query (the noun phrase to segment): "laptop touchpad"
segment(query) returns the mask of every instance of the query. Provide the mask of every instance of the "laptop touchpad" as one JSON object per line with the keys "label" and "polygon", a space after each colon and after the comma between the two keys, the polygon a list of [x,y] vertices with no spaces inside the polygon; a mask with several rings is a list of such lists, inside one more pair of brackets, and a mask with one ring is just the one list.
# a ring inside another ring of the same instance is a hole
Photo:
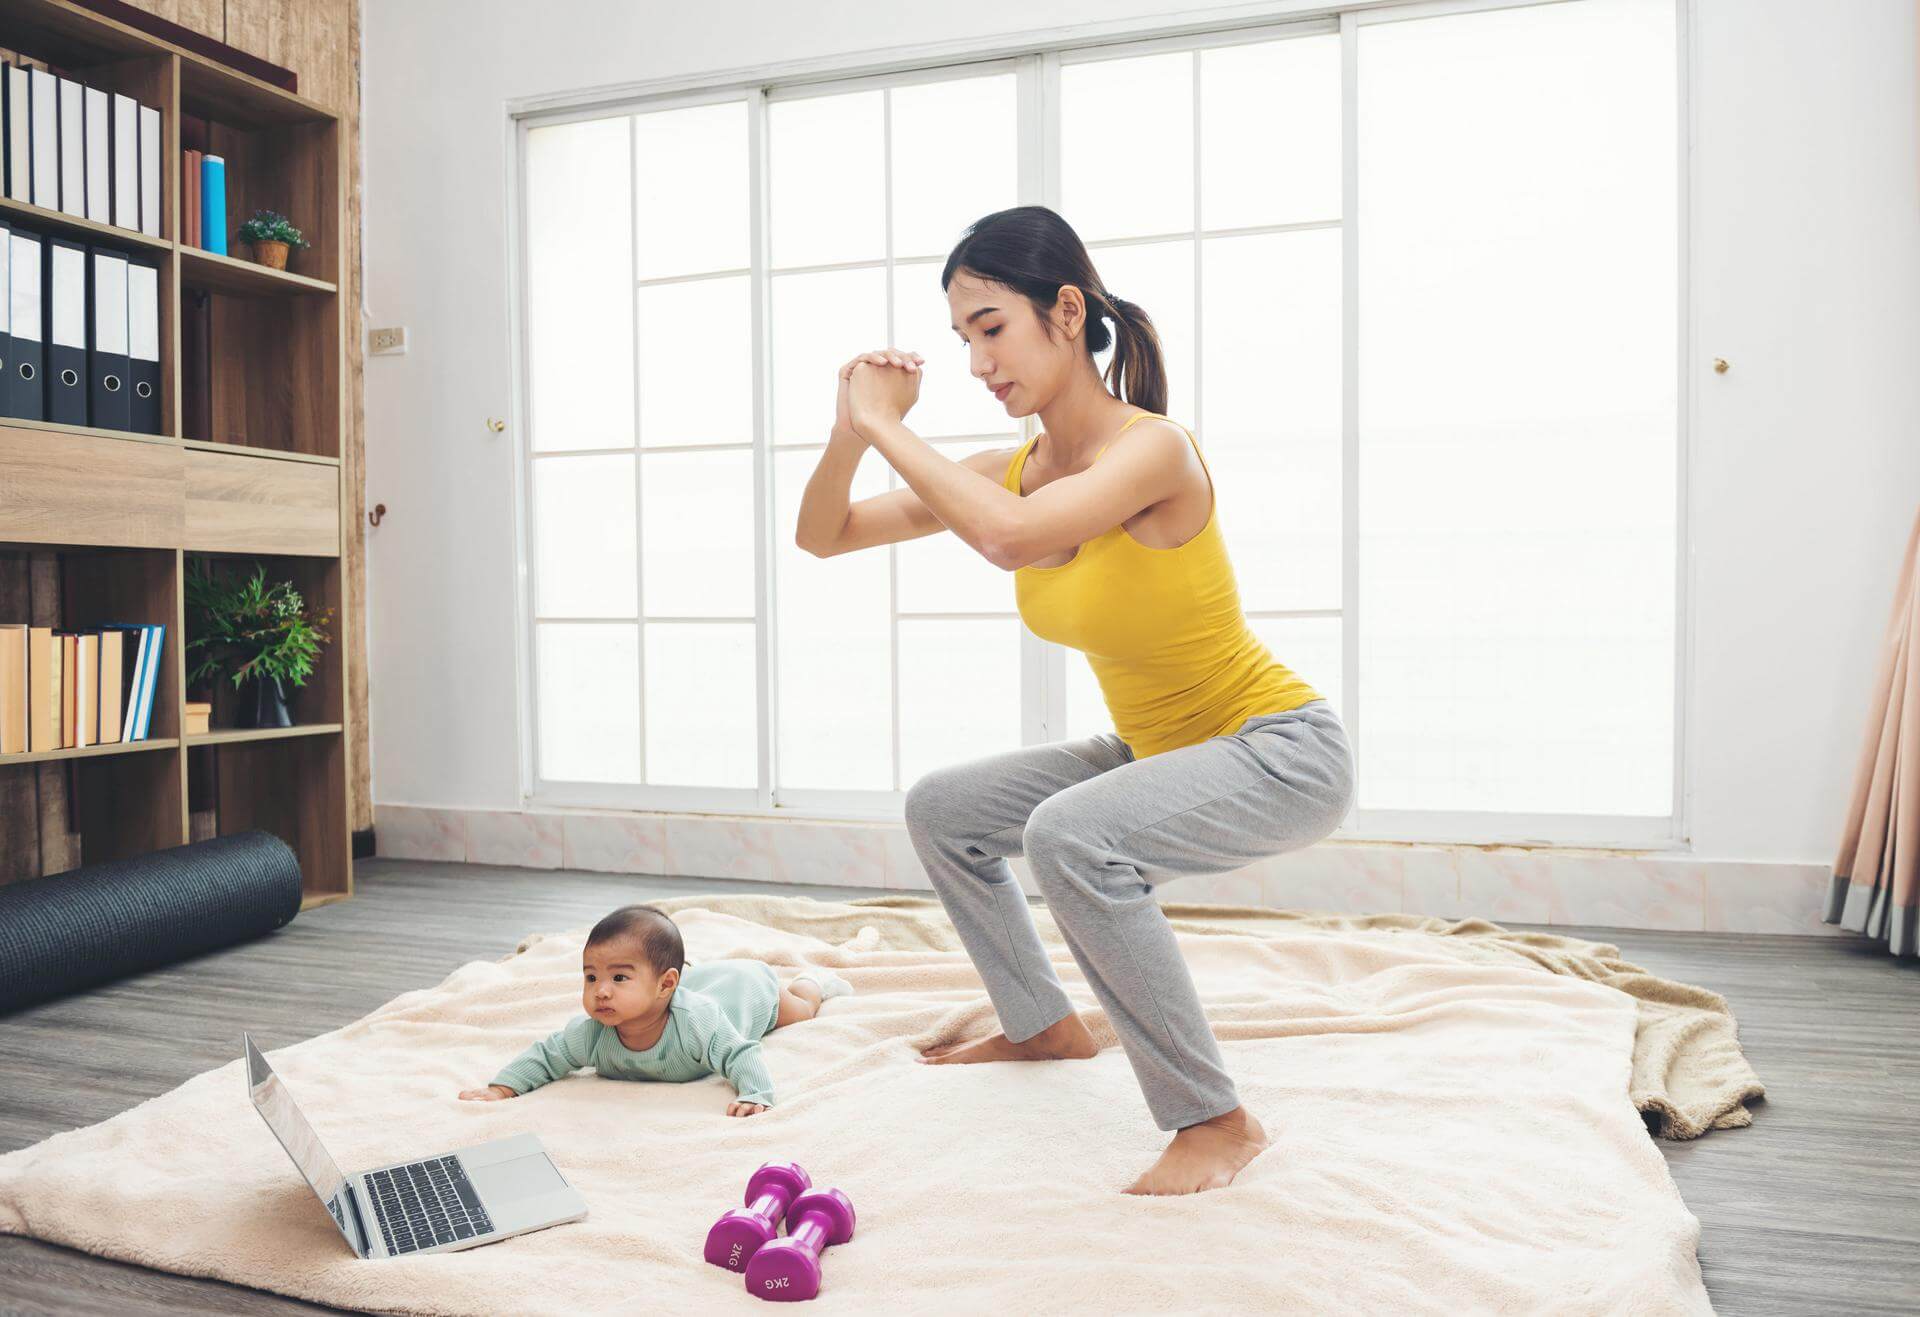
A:
{"label": "laptop touchpad", "polygon": [[530,1197],[563,1190],[567,1185],[546,1155],[534,1154],[491,1165],[469,1168],[469,1176],[484,1201],[501,1202],[516,1198]]}

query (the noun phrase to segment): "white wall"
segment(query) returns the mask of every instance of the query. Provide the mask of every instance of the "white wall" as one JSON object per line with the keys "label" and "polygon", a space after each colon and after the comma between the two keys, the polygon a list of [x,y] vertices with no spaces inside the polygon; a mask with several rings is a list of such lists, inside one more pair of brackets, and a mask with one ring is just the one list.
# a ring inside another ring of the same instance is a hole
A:
{"label": "white wall", "polygon": [[[1702,857],[1827,863],[1833,854],[1901,551],[1920,498],[1920,51],[1913,0],[1854,0],[1829,11],[1797,0],[1695,0],[1693,280],[1697,402],[1691,473],[1693,664],[1687,697],[1693,731],[1688,777],[1694,850]],[[696,7],[579,0],[558,7],[466,0],[410,0],[366,5],[364,36],[365,279],[368,323],[409,327],[407,354],[366,359],[367,501],[389,507],[381,527],[367,530],[373,791],[376,802],[518,809],[512,433],[491,434],[486,418],[509,416],[506,103],[517,98],[879,49],[1118,20],[1215,12],[1196,5],[987,0],[956,6],[706,1]]]}

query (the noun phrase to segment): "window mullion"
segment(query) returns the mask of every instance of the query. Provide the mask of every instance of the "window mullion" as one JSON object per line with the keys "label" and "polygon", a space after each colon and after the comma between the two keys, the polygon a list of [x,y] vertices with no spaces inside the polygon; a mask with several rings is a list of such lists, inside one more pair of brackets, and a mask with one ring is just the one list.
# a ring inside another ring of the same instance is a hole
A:
{"label": "window mullion", "polygon": [[1194,329],[1194,364],[1193,427],[1198,445],[1204,450],[1206,429],[1203,415],[1204,377],[1202,282],[1202,91],[1201,87],[1202,49],[1197,47],[1191,54],[1191,89],[1193,184],[1192,246],[1193,290],[1192,322]]}
{"label": "window mullion", "polygon": [[628,290],[633,360],[632,402],[634,523],[635,535],[634,553],[636,632],[636,721],[638,777],[641,784],[647,783],[646,730],[647,725],[644,572],[643,495],[641,412],[641,373],[638,356],[641,346],[638,275],[640,268],[639,229],[641,163],[639,159],[638,114],[627,115],[630,179],[629,194],[630,272],[636,281]]}
{"label": "window mullion", "polygon": [[[1057,52],[1044,52],[1036,58],[1032,82],[1033,104],[1023,136],[1023,160],[1032,157],[1034,167],[1023,176],[1022,183],[1034,190],[1023,194],[1058,211],[1061,201],[1060,61]],[[1043,740],[1054,741],[1067,737],[1066,678],[1066,647],[1036,637],[1022,625],[1023,642],[1032,646],[1040,685],[1035,697],[1042,714],[1040,733]],[[1021,438],[1023,443],[1037,435],[1037,420],[1023,417]]]}
{"label": "window mullion", "polygon": [[[1360,693],[1359,522],[1359,293],[1357,19],[1352,10],[1340,17],[1342,120],[1342,376],[1343,380],[1342,649],[1342,717],[1359,769],[1362,708]],[[1359,791],[1356,786],[1354,807],[1348,812],[1351,819],[1357,811]]]}
{"label": "window mullion", "polygon": [[759,808],[770,812],[774,806],[778,716],[778,664],[773,547],[776,543],[774,469],[768,404],[769,353],[767,256],[769,201],[767,193],[767,98],[763,86],[748,92],[749,267],[753,450],[755,526],[757,716],[756,720],[757,796]]}

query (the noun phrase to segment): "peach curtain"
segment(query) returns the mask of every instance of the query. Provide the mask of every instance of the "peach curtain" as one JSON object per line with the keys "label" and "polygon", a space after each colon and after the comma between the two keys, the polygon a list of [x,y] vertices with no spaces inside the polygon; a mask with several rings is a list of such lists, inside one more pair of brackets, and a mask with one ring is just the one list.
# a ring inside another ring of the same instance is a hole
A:
{"label": "peach curtain", "polygon": [[1884,941],[1891,955],[1908,957],[1920,955],[1916,937],[1917,870],[1920,866],[1920,573],[1915,569],[1920,550],[1920,520],[1917,516],[1908,541],[1883,644],[1862,747],[1822,920]]}

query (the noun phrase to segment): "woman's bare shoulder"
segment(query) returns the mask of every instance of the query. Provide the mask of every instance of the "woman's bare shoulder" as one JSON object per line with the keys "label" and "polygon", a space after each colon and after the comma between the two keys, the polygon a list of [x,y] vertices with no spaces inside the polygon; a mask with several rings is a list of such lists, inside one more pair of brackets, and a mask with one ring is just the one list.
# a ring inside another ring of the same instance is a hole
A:
{"label": "woman's bare shoulder", "polygon": [[1125,422],[1125,432],[1118,437],[1123,440],[1137,434],[1156,434],[1184,443],[1190,431],[1184,425],[1177,421],[1158,414],[1142,412]]}

